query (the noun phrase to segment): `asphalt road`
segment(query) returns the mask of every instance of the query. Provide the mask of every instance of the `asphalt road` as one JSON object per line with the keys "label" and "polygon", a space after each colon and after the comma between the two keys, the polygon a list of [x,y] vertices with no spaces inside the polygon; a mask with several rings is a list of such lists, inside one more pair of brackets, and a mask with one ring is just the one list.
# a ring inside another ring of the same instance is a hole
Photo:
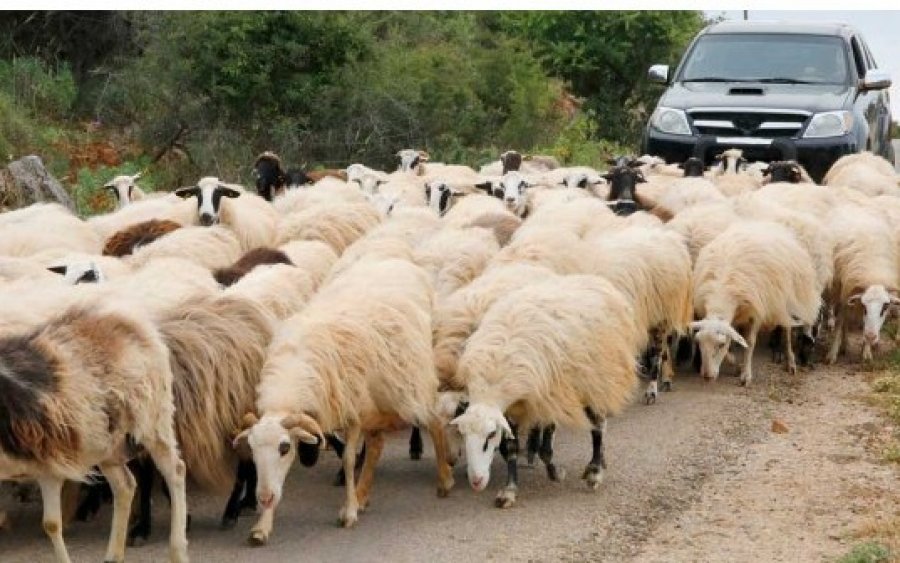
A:
{"label": "asphalt road", "polygon": [[895,167],[898,173],[900,173],[900,140],[896,139],[892,141],[895,155]]}
{"label": "asphalt road", "polygon": [[[353,530],[340,529],[335,525],[343,491],[330,485],[339,462],[329,451],[313,469],[293,467],[269,546],[251,549],[244,541],[255,517],[247,514],[231,532],[216,529],[224,500],[191,491],[188,497],[193,520],[189,549],[193,561],[235,562],[252,560],[256,563],[302,560],[321,561],[455,561],[491,559],[525,561],[570,559],[619,561],[636,553],[651,528],[695,500],[705,479],[728,463],[749,443],[766,432],[770,421],[765,415],[768,367],[761,369],[750,390],[735,386],[736,378],[726,376],[710,386],[689,375],[677,380],[675,392],[663,394],[654,406],[635,405],[609,424],[607,459],[610,467],[600,490],[591,493],[579,477],[590,455],[590,435],[561,431],[556,445],[556,460],[568,475],[562,483],[547,482],[542,465],[521,468],[519,504],[507,511],[493,508],[493,498],[505,475],[498,455],[488,490],[477,495],[468,487],[463,466],[455,467],[456,487],[446,500],[435,497],[433,454],[426,443],[426,457],[412,462],[406,455],[407,432],[392,435],[378,469],[371,506]],[[40,502],[10,505],[14,529],[0,533],[0,560],[8,563],[52,560],[51,544],[40,529]],[[94,523],[76,523],[65,534],[73,561],[101,561],[112,511],[107,505]],[[148,545],[127,550],[128,562],[153,562],[166,560],[168,503],[161,497],[154,503],[154,535]]]}

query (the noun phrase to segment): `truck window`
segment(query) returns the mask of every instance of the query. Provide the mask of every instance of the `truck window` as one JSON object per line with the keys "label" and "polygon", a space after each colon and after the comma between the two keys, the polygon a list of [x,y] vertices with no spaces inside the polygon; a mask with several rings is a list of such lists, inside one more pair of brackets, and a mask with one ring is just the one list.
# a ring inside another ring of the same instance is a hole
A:
{"label": "truck window", "polygon": [[851,41],[854,61],[858,76],[860,79],[864,77],[867,69],[865,59],[858,41],[856,37],[853,37]]}

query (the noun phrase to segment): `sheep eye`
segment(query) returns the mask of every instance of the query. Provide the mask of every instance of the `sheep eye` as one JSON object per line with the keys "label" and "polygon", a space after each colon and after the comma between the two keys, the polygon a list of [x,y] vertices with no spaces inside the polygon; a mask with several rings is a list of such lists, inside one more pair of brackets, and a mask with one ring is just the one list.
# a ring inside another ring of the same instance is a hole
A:
{"label": "sheep eye", "polygon": [[288,442],[281,442],[279,445],[279,452],[282,457],[286,455],[287,455],[290,450],[290,443]]}
{"label": "sheep eye", "polygon": [[497,431],[495,430],[491,432],[490,432],[487,437],[488,440],[492,440],[497,435]]}
{"label": "sheep eye", "polygon": [[881,314],[883,317],[887,312],[890,304],[888,303],[886,303],[882,305],[882,309]]}

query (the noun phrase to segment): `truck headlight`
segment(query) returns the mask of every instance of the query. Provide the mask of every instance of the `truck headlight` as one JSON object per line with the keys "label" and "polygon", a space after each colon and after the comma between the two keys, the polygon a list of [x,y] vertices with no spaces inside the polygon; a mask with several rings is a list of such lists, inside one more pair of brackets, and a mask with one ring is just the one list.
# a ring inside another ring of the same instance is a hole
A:
{"label": "truck headlight", "polygon": [[651,118],[650,123],[653,128],[665,133],[680,135],[691,135],[692,133],[684,111],[676,109],[664,107],[658,107],[654,112]]}
{"label": "truck headlight", "polygon": [[803,136],[805,138],[817,138],[841,136],[847,133],[852,129],[853,123],[853,115],[847,111],[833,111],[814,114]]}

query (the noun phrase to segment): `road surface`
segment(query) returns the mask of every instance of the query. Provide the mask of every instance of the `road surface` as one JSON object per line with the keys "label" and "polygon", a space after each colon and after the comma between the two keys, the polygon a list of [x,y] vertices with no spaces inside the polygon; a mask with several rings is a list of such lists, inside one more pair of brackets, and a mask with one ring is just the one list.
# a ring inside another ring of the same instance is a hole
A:
{"label": "road surface", "polygon": [[[468,487],[463,466],[455,469],[457,484],[448,499],[436,498],[432,451],[421,461],[408,460],[405,432],[392,436],[378,469],[371,506],[353,530],[340,529],[335,525],[343,491],[329,485],[339,463],[329,451],[313,469],[293,467],[269,546],[251,549],[245,541],[254,516],[245,515],[231,532],[216,529],[224,500],[191,492],[188,499],[193,521],[189,548],[193,561],[224,563],[252,560],[256,563],[294,561],[455,561],[478,560],[527,561],[637,561],[645,551],[647,560],[730,560],[816,560],[843,552],[843,543],[828,533],[835,524],[825,517],[793,522],[796,510],[788,509],[773,538],[807,537],[816,552],[784,552],[779,541],[751,541],[746,556],[728,551],[730,543],[714,535],[700,554],[689,551],[703,545],[703,535],[716,525],[692,514],[712,494],[728,497],[727,518],[739,518],[744,543],[754,536],[754,526],[771,526],[769,509],[756,507],[751,514],[741,515],[739,510],[769,497],[750,487],[742,499],[741,472],[753,470],[752,451],[794,444],[777,458],[818,451],[798,441],[806,434],[796,427],[786,439],[770,432],[773,415],[788,407],[788,424],[801,424],[799,414],[806,404],[828,409],[843,400],[833,396],[828,379],[865,386],[861,379],[848,378],[846,368],[821,369],[792,379],[768,361],[768,351],[758,350],[757,373],[751,389],[738,388],[735,377],[724,376],[714,384],[705,384],[692,375],[679,376],[675,392],[663,394],[654,406],[635,405],[609,424],[607,459],[610,467],[600,491],[589,492],[579,477],[589,457],[589,435],[560,431],[555,456],[568,475],[562,483],[547,482],[542,466],[521,469],[519,503],[508,511],[493,508],[493,495],[502,485],[504,470],[496,459],[488,490],[478,495]],[[0,560],[7,563],[51,560],[52,548],[40,529],[40,503],[14,504],[9,505],[14,528],[0,533]],[[111,511],[107,505],[94,523],[77,523],[65,533],[73,561],[102,560]],[[148,545],[127,550],[129,562],[165,561],[168,505],[161,497],[155,503],[154,535]],[[830,458],[815,455],[812,460],[796,459],[795,465],[811,464],[806,471],[791,467],[786,479],[804,479],[830,491],[842,484],[847,466],[841,465],[831,474],[824,469]],[[809,434],[837,444],[853,414],[867,413],[855,403],[836,414],[829,412],[810,418]],[[789,507],[806,502],[798,496],[810,489],[801,483],[788,491]],[[879,469],[865,465],[859,472],[868,484]],[[824,514],[846,514],[842,506],[826,507]],[[798,399],[804,394],[819,398],[824,392],[829,401]],[[686,541],[675,559],[664,555]],[[775,551],[762,557],[761,544]],[[852,436],[841,449],[860,442]],[[827,494],[824,502],[837,502],[836,495]],[[758,483],[761,478],[753,473],[747,482]],[[766,462],[764,476],[774,478]],[[821,429],[823,416],[830,428]],[[703,507],[701,517],[712,512]]]}

